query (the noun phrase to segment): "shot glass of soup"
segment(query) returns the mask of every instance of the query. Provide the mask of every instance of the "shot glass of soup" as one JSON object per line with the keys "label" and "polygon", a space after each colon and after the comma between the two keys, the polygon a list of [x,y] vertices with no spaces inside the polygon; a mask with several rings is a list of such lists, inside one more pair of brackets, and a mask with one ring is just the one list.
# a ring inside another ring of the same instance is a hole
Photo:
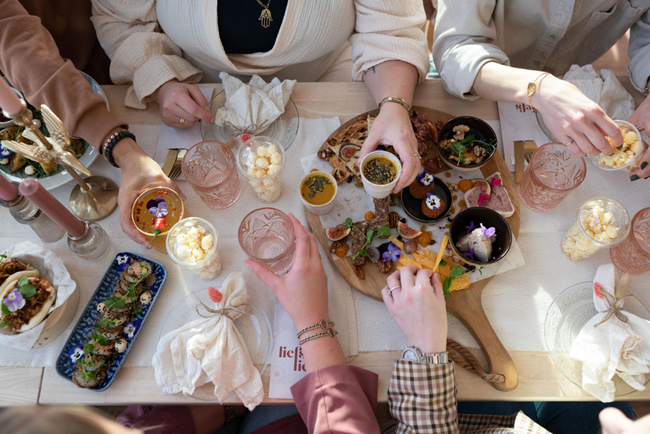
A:
{"label": "shot glass of soup", "polygon": [[300,186],[300,197],[307,210],[316,215],[324,215],[332,211],[335,203],[335,198],[338,192],[338,186],[333,176],[327,173],[319,171],[308,173],[301,181]]}
{"label": "shot glass of soup", "polygon": [[362,182],[365,190],[371,197],[379,199],[390,195],[398,180],[401,174],[402,169],[400,160],[394,155],[385,151],[375,151],[366,155],[361,163],[361,168]]}

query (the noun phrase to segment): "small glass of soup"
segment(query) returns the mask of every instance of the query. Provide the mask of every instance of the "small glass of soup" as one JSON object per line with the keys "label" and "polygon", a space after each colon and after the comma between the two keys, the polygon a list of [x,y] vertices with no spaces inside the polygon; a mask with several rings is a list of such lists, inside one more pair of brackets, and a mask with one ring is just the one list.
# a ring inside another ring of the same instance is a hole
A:
{"label": "small glass of soup", "polygon": [[319,171],[313,171],[304,177],[300,183],[300,197],[307,210],[316,215],[324,215],[332,211],[335,203],[335,198],[338,192],[338,186],[333,176],[327,173]]}
{"label": "small glass of soup", "polygon": [[361,162],[361,168],[362,182],[365,190],[372,198],[383,198],[390,195],[398,180],[401,174],[402,169],[400,160],[394,155],[385,151],[375,151],[366,155]]}

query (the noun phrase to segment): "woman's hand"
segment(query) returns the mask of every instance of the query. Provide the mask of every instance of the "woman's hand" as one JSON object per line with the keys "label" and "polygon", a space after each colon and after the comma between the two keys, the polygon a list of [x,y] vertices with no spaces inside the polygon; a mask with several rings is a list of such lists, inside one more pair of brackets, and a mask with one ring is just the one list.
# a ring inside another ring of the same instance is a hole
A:
{"label": "woman's hand", "polygon": [[[646,131],[646,133],[650,131],[650,95],[644,101],[637,109],[633,115],[627,121],[636,126],[639,131]],[[640,178],[646,178],[650,177],[650,167],[647,166],[650,162],[650,149],[648,149],[644,155],[640,164],[640,168],[639,168],[630,173],[630,180],[634,181]]]}
{"label": "woman's hand", "polygon": [[[599,106],[588,98],[576,87],[572,84],[552,76],[548,76],[542,81],[538,81],[538,91],[532,96],[532,104],[542,115],[547,126],[556,138],[568,146],[571,152],[581,157],[587,154],[594,156],[601,154],[610,155],[613,151],[613,147],[617,147],[623,144],[623,137],[618,126],[611,120]],[[609,136],[612,142],[611,146],[604,136]]]}
{"label": "woman's hand", "polygon": [[395,194],[412,183],[421,170],[421,163],[418,151],[418,145],[408,113],[400,104],[392,103],[388,103],[383,105],[379,114],[374,121],[368,137],[365,142],[360,153],[359,161],[360,163],[364,156],[376,149],[378,145],[392,145],[398,153],[402,162],[402,173],[393,191]]}
{"label": "woman's hand", "polygon": [[[437,273],[433,275],[431,270],[421,270],[415,266],[407,266],[389,276],[387,280],[388,285],[382,289],[382,295],[389,312],[407,339],[409,345],[417,346],[420,350],[426,353],[446,352],[447,328],[447,321],[446,304],[442,288]],[[391,288],[395,289],[388,293]]]}
{"label": "woman's hand", "polygon": [[185,200],[185,196],[175,182],[171,181],[163,172],[159,164],[146,155],[131,139],[123,139],[114,150],[121,152],[128,143],[132,146],[131,151],[123,154],[116,161],[122,171],[118,200],[120,227],[129,237],[143,246],[147,246],[151,241],[137,230],[132,221],[131,214],[132,205],[136,198],[144,189],[156,186],[168,187],[178,192],[182,199]]}
{"label": "woman's hand", "polygon": [[329,322],[327,278],[319,255],[316,237],[305,229],[293,215],[289,214],[295,233],[295,255],[291,270],[286,275],[279,277],[263,265],[253,260],[248,260],[243,263],[271,288],[293,321],[298,331],[309,325],[318,323],[324,319]]}
{"label": "woman's hand", "polygon": [[159,104],[163,120],[166,125],[176,128],[187,128],[191,126],[199,119],[209,122],[214,122],[215,118],[208,109],[208,101],[198,87],[185,83],[181,83],[174,79],[160,86],[151,96]]}
{"label": "woman's hand", "polygon": [[603,434],[647,434],[650,430],[650,416],[646,416],[633,422],[617,408],[610,407],[602,410],[599,415],[599,419],[601,424]]}

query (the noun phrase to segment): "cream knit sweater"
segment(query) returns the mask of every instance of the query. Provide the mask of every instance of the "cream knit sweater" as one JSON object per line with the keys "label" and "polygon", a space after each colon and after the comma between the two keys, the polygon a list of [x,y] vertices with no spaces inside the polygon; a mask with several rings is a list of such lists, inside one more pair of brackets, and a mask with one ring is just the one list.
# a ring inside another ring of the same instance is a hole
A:
{"label": "cream knit sweater", "polygon": [[226,55],[220,40],[217,17],[217,0],[92,0],[93,8],[92,20],[102,46],[112,60],[110,70],[112,81],[117,84],[133,83],[126,96],[125,105],[143,109],[149,97],[160,85],[174,78],[186,82],[199,82],[203,72],[225,71],[234,75],[274,75],[306,81],[316,81],[335,60],[349,39],[352,46],[352,80],[362,81],[364,71],[387,60],[400,60],[415,65],[422,80],[430,67],[425,36],[422,29],[426,20],[422,0],[289,0],[282,25],[272,50],[262,53]]}

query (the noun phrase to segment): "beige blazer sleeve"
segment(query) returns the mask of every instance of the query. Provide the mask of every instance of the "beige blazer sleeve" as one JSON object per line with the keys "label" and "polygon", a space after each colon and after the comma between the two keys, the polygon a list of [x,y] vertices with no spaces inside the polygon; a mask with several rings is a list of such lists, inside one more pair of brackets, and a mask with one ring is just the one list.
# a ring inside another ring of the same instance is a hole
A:
{"label": "beige blazer sleeve", "polygon": [[496,28],[492,17],[497,4],[497,0],[440,0],[438,4],[434,33],[433,58],[446,90],[453,95],[467,99],[476,99],[477,97],[470,93],[477,75],[484,64],[493,61],[509,65],[509,60],[506,54],[494,44],[496,37]]}
{"label": "beige blazer sleeve", "polygon": [[157,22],[155,7],[155,0],[92,0],[93,15],[91,19],[95,27],[99,41],[111,60],[110,73],[112,81],[116,84],[133,83],[126,93],[125,106],[143,109],[151,94],[164,83],[172,79],[184,82],[194,83],[200,81],[203,73],[183,58],[181,49],[171,41],[171,39],[161,32]]}
{"label": "beige blazer sleeve", "polygon": [[400,60],[411,64],[416,67],[419,73],[419,81],[425,79],[429,69],[429,58],[426,37],[423,30],[426,19],[422,1],[418,0],[355,0],[356,17],[355,32],[350,39],[352,47],[352,79],[356,81],[362,81],[364,72],[372,67],[389,60]]}
{"label": "beige blazer sleeve", "polygon": [[646,11],[643,15],[632,27],[630,33],[630,39],[628,53],[631,60],[628,66],[628,70],[631,81],[638,91],[645,92],[650,76],[650,11]]}

